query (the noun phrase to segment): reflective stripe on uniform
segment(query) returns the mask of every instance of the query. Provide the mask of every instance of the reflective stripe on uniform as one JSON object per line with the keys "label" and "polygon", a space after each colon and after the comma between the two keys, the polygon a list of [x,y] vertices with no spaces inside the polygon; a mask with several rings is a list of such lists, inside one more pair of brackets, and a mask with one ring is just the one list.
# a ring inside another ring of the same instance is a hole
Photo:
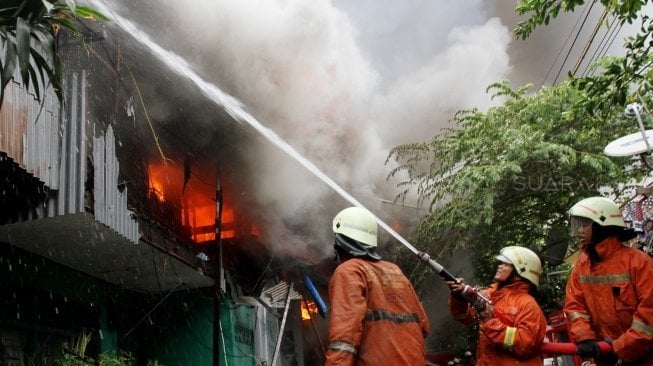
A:
{"label": "reflective stripe on uniform", "polygon": [[328,344],[328,349],[339,351],[352,354],[353,355],[357,355],[357,350],[354,345],[348,343],[342,342],[332,342]]}
{"label": "reflective stripe on uniform", "polygon": [[512,350],[512,346],[513,346],[516,335],[517,328],[507,326],[503,342],[503,348],[507,350]]}
{"label": "reflective stripe on uniform", "polygon": [[624,274],[602,275],[599,276],[589,275],[580,275],[579,279],[581,283],[598,284],[610,284],[619,283],[630,282],[630,274]]}
{"label": "reflective stripe on uniform", "polygon": [[365,320],[369,321],[388,320],[397,323],[405,323],[412,322],[419,323],[419,316],[414,313],[391,313],[387,311],[383,310],[374,310],[366,312]]}
{"label": "reflective stripe on uniform", "polygon": [[568,317],[570,321],[573,321],[581,318],[589,320],[590,319],[590,315],[588,314],[577,312],[573,312],[568,314]]}
{"label": "reflective stripe on uniform", "polygon": [[634,319],[633,320],[631,326],[632,329],[636,330],[641,333],[643,333],[648,336],[653,336],[653,327],[641,321]]}

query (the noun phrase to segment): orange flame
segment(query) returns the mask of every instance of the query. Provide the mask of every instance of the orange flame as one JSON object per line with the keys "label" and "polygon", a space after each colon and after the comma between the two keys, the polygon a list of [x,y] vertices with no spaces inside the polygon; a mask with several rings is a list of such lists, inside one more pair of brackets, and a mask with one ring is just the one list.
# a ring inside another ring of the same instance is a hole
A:
{"label": "orange flame", "polygon": [[166,198],[165,193],[167,187],[168,179],[168,172],[165,165],[150,165],[149,168],[148,175],[149,195],[154,196],[159,202],[164,202]]}
{"label": "orange flame", "polygon": [[309,320],[314,316],[311,314],[316,314],[318,313],[318,309],[316,305],[313,301],[308,301],[302,300],[301,303],[301,312],[302,320]]}
{"label": "orange flame", "polygon": [[[216,213],[215,188],[199,180],[192,174],[186,182],[182,165],[169,163],[167,164],[151,164],[148,168],[149,195],[161,202],[172,202],[181,205],[180,218],[182,225],[190,229],[191,239],[198,244],[207,243],[216,239],[215,227],[216,221]],[[233,209],[225,206],[223,201],[222,214],[222,228],[221,235],[222,239],[232,238],[236,236],[234,213]]]}

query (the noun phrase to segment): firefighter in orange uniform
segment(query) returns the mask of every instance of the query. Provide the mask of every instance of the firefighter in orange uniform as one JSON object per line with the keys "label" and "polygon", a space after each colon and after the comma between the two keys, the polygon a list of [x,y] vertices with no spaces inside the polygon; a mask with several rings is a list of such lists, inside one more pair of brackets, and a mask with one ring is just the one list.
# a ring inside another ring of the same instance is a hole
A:
{"label": "firefighter in orange uniform", "polygon": [[351,207],[338,212],[333,221],[333,231],[335,235],[335,247],[336,256],[341,262],[334,272],[329,285],[330,310],[329,329],[329,343],[326,360],[326,366],[363,365],[371,366],[384,365],[400,365],[421,366],[425,365],[425,350],[424,339],[429,329],[429,323],[424,310],[411,284],[397,265],[383,260],[375,251],[377,244],[377,225],[375,216],[363,208]]}
{"label": "firefighter in orange uniform", "polygon": [[578,352],[581,357],[593,357],[607,365],[615,364],[615,360],[606,360],[611,355],[601,355],[596,342],[606,340],[611,343],[621,365],[653,365],[653,260],[641,251],[621,244],[635,236],[634,231],[626,228],[620,209],[613,201],[603,197],[590,197],[578,202],[569,210],[572,234],[577,236],[582,253],[572,270],[567,284],[564,310],[571,323],[571,331],[578,348]]}
{"label": "firefighter in orange uniform", "polygon": [[447,281],[452,292],[449,299],[449,308],[454,319],[466,324],[470,324],[478,320],[480,332],[476,355],[476,366],[518,365],[542,365],[543,363],[539,350],[544,339],[547,325],[545,317],[536,300],[532,295],[536,290],[542,270],[540,259],[532,250],[518,246],[510,246],[502,249],[497,257],[499,264],[494,279],[495,283],[488,289],[479,292],[491,301],[491,305],[481,301],[470,301],[469,297],[465,298],[465,285],[462,279],[457,282]]}

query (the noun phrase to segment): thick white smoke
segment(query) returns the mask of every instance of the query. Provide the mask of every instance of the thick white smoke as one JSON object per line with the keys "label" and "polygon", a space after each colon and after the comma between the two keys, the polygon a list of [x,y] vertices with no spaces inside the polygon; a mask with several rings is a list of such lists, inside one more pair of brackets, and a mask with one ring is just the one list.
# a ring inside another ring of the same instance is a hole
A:
{"label": "thick white smoke", "polygon": [[[556,55],[572,31],[578,15],[563,15],[556,21],[556,28],[539,28],[533,36],[535,42],[514,40],[511,31],[519,19],[514,13],[514,3],[495,1],[364,0],[360,1],[334,0],[196,0],[189,4],[170,0],[123,4],[134,8],[123,16],[135,20],[162,45],[188,60],[201,75],[241,101],[252,114],[382,218],[387,205],[396,195],[395,181],[385,181],[391,165],[383,164],[390,149],[400,144],[426,140],[447,125],[457,110],[472,107],[486,109],[491,103],[485,89],[490,83],[508,78],[516,81],[514,88],[529,81],[539,86],[549,69],[556,73],[560,67],[554,65]],[[270,242],[315,243],[329,242],[329,218],[348,203],[334,198],[334,193],[293,160],[263,139],[238,150],[248,155],[240,171],[255,190],[248,199],[255,202],[261,217],[265,218],[261,230]],[[174,112],[174,104],[161,99],[160,105],[151,106],[150,113],[159,121]],[[189,116],[189,120],[204,124],[188,128],[206,129],[211,125],[211,116]],[[408,205],[416,205],[415,197],[409,197]],[[596,8],[589,22],[598,16]]]}
{"label": "thick white smoke", "polygon": [[[138,21],[164,46],[179,54],[192,63],[202,75],[242,101],[257,119],[276,133],[382,218],[378,203],[394,199],[396,182],[385,180],[389,169],[384,163],[389,150],[399,144],[425,140],[447,125],[456,110],[471,107],[486,108],[491,101],[485,91],[488,84],[506,78],[511,70],[508,48],[511,41],[510,29],[484,11],[482,1],[411,1],[249,0],[196,0],[191,4],[174,1],[153,1],[149,9],[140,8]],[[348,203],[333,199],[333,192],[274,146],[263,141],[247,148],[250,164],[243,168],[257,188],[256,197],[262,216],[274,222],[261,230],[268,233],[271,242],[318,243],[328,241],[330,217]],[[304,233],[298,233],[297,227],[304,227]]]}

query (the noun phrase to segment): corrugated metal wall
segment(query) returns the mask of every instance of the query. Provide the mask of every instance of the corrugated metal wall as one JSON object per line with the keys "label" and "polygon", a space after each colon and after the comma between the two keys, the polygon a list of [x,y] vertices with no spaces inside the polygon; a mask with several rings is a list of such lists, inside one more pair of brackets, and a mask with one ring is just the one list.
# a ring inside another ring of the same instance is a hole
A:
{"label": "corrugated metal wall", "polygon": [[[43,103],[39,102],[29,90],[14,81],[10,82],[5,91],[5,99],[0,110],[0,151],[6,152],[20,167],[44,183],[51,191],[51,195],[46,204],[35,209],[35,215],[32,219],[84,212],[91,207],[86,207],[87,155],[88,140],[87,131],[92,131],[87,120],[87,88],[86,71],[68,71],[64,80],[65,102],[62,108],[51,88],[43,93]],[[94,199],[93,208],[96,219],[113,229],[134,243],[138,243],[140,236],[137,222],[133,217],[133,213],[127,209],[127,189],[120,191],[118,187],[119,164],[115,152],[115,138],[110,127],[106,136],[93,139],[94,188],[92,194]]]}
{"label": "corrugated metal wall", "polygon": [[64,84],[65,102],[63,108],[60,128],[59,132],[61,145],[60,152],[60,161],[59,188],[56,201],[50,203],[56,204],[56,214],[61,215],[86,211],[84,198],[86,175],[86,78],[85,70],[80,72],[67,72]]}
{"label": "corrugated metal wall", "polygon": [[138,243],[140,237],[138,225],[135,219],[132,218],[133,213],[127,209],[127,194],[128,190],[126,186],[121,190],[118,189],[119,169],[119,163],[116,157],[115,148],[116,142],[112,127],[110,125],[105,135],[97,138],[93,138],[93,155],[95,195],[94,207],[95,219],[112,228],[133,242]]}
{"label": "corrugated metal wall", "polygon": [[0,109],[0,151],[4,151],[22,168],[43,182],[51,189],[59,189],[59,150],[60,146],[59,119],[60,105],[55,95],[50,92],[46,93],[41,104],[32,93],[11,80],[5,90],[5,99]]}

